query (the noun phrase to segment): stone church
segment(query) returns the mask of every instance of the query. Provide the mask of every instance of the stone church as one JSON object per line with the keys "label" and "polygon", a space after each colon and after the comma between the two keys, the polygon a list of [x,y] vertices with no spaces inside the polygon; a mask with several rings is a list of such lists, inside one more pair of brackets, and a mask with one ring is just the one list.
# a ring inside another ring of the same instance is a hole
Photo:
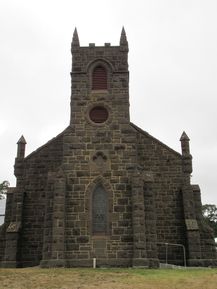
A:
{"label": "stone church", "polygon": [[81,47],[76,28],[74,32],[71,46],[72,58],[71,83],[71,111],[70,124],[64,131],[29,155],[25,156],[26,141],[22,136],[17,143],[18,147],[15,165],[16,187],[9,190],[7,198],[5,222],[0,229],[0,263],[2,267],[22,267],[39,265],[43,267],[64,267],[86,266],[91,267],[95,258],[97,266],[147,267],[158,268],[160,263],[168,263],[184,265],[186,259],[189,266],[217,266],[217,260],[213,232],[204,222],[201,212],[200,186],[191,184],[192,162],[189,145],[189,139],[185,132],[181,136],[181,154],[175,151],[134,124],[130,122],[129,111],[129,91],[128,46],[127,38],[123,27],[119,46],[112,46],[109,42],[100,47],[91,42],[88,47]]}

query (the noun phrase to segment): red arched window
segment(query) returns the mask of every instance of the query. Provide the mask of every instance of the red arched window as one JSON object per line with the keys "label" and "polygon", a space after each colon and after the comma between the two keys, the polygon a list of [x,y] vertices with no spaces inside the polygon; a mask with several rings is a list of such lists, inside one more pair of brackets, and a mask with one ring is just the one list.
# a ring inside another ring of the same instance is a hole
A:
{"label": "red arched window", "polygon": [[105,68],[104,67],[99,65],[100,66],[95,67],[93,71],[92,78],[92,90],[106,90],[107,88],[107,72]]}

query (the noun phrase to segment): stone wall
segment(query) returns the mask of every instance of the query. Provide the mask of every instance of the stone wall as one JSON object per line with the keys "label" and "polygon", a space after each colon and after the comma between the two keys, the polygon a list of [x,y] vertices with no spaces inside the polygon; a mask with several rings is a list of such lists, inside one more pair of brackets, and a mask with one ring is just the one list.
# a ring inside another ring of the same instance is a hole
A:
{"label": "stone wall", "polygon": [[[149,223],[149,227],[147,229],[147,234],[150,234],[147,244],[153,245],[153,238],[156,238],[159,259],[163,262],[165,261],[165,245],[161,243],[177,243],[186,245],[185,227],[184,220],[181,189],[182,185],[182,156],[134,125],[133,126],[139,133],[137,139],[138,162],[145,177],[145,190],[144,195],[147,219]],[[180,254],[179,248],[170,248],[169,258],[172,263],[183,263],[183,253]],[[156,223],[156,231],[151,234],[152,229],[154,228],[153,223]]]}
{"label": "stone wall", "polygon": [[[16,160],[15,167],[15,174],[19,181],[19,185],[14,192],[14,197],[18,192],[20,187],[22,191],[22,209],[21,207],[22,221],[19,237],[18,246],[20,266],[29,266],[38,265],[42,257],[43,234],[45,210],[46,198],[46,191],[48,172],[51,171],[55,171],[61,163],[62,159],[62,150],[63,145],[62,142],[63,134],[61,134],[33,153],[22,160]],[[10,218],[9,223],[15,220],[16,215],[15,211],[12,207],[11,213],[6,219]],[[16,203],[12,205],[15,209]],[[23,165],[19,165],[21,161]]]}
{"label": "stone wall", "polygon": [[[71,266],[91,264],[93,256],[97,258],[98,265],[101,261],[105,265],[127,266],[131,264],[132,252],[132,217],[130,181],[128,167],[135,163],[135,149],[133,145],[133,138],[129,134],[129,96],[128,77],[127,50],[107,44],[103,47],[96,47],[92,44],[88,47],[73,47],[72,84],[71,115],[71,131],[64,138],[64,146],[63,169],[67,178],[66,207],[66,245],[68,264]],[[109,210],[108,214],[109,226],[107,234],[103,236],[93,235],[91,223],[92,215],[91,206],[93,190],[100,183],[109,193]],[[108,89],[104,91],[93,91],[91,87],[91,73],[96,65],[103,65],[108,71]],[[108,120],[102,124],[94,124],[89,117],[89,110],[96,105],[101,105],[107,109],[109,114]]]}

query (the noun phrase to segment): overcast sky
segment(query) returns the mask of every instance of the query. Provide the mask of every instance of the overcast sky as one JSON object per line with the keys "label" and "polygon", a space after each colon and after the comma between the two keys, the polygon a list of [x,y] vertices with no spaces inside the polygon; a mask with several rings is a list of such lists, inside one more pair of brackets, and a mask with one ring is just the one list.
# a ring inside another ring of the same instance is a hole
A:
{"label": "overcast sky", "polygon": [[101,45],[110,41],[112,45],[118,45],[122,26],[124,25],[127,35],[130,49],[129,53],[131,121],[178,152],[181,152],[179,139],[184,129],[191,140],[190,144],[193,157],[193,165],[192,184],[200,184],[203,203],[217,203],[217,40],[217,0],[211,0],[110,0],[58,0],[0,0],[0,140],[1,144],[0,155],[0,182],[6,179],[14,186],[13,166],[17,148],[16,143],[23,133],[27,143],[26,153],[30,153],[58,134],[69,124],[71,55],[70,50],[71,41],[75,25],[78,30],[81,45],[86,46],[91,42]]}

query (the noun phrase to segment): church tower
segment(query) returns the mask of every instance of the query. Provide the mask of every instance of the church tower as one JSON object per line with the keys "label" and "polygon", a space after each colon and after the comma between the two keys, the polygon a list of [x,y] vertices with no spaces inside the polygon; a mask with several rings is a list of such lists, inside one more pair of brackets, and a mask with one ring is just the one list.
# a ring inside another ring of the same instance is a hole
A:
{"label": "church tower", "polygon": [[71,46],[72,58],[71,87],[71,118],[70,125],[76,127],[76,125],[83,125],[87,128],[94,128],[94,130],[100,128],[108,129],[111,124],[124,124],[129,123],[129,83],[128,60],[128,44],[124,28],[123,28],[121,33],[120,42],[120,46],[111,46],[110,43],[105,43],[105,45],[96,47],[94,43],[90,43],[88,47],[80,47],[77,30],[75,29]]}
{"label": "church tower", "polygon": [[[132,220],[131,209],[132,204],[130,187],[131,183],[132,167],[136,167],[136,147],[134,142],[136,133],[130,125],[129,112],[129,82],[128,59],[128,44],[124,27],[121,33],[119,46],[112,46],[109,42],[102,46],[96,46],[91,42],[88,47],[81,47],[76,29],[75,29],[71,46],[72,56],[71,87],[71,110],[70,129],[64,134],[63,161],[62,168],[70,187],[67,193],[69,197],[65,209],[67,220],[73,223],[74,231],[83,232],[86,241],[91,249],[87,254],[86,263],[93,258],[97,259],[98,265],[125,266],[130,266],[133,252]],[[80,211],[75,213],[82,222],[75,222],[72,216],[69,212],[75,203]],[[78,256],[83,255],[83,251],[79,249],[76,260],[68,261],[73,266],[82,265],[82,259]],[[139,252],[137,259],[141,259],[139,265],[149,266]],[[66,226],[65,233],[70,236],[71,228]],[[132,248],[128,251],[124,250],[125,246]]]}

